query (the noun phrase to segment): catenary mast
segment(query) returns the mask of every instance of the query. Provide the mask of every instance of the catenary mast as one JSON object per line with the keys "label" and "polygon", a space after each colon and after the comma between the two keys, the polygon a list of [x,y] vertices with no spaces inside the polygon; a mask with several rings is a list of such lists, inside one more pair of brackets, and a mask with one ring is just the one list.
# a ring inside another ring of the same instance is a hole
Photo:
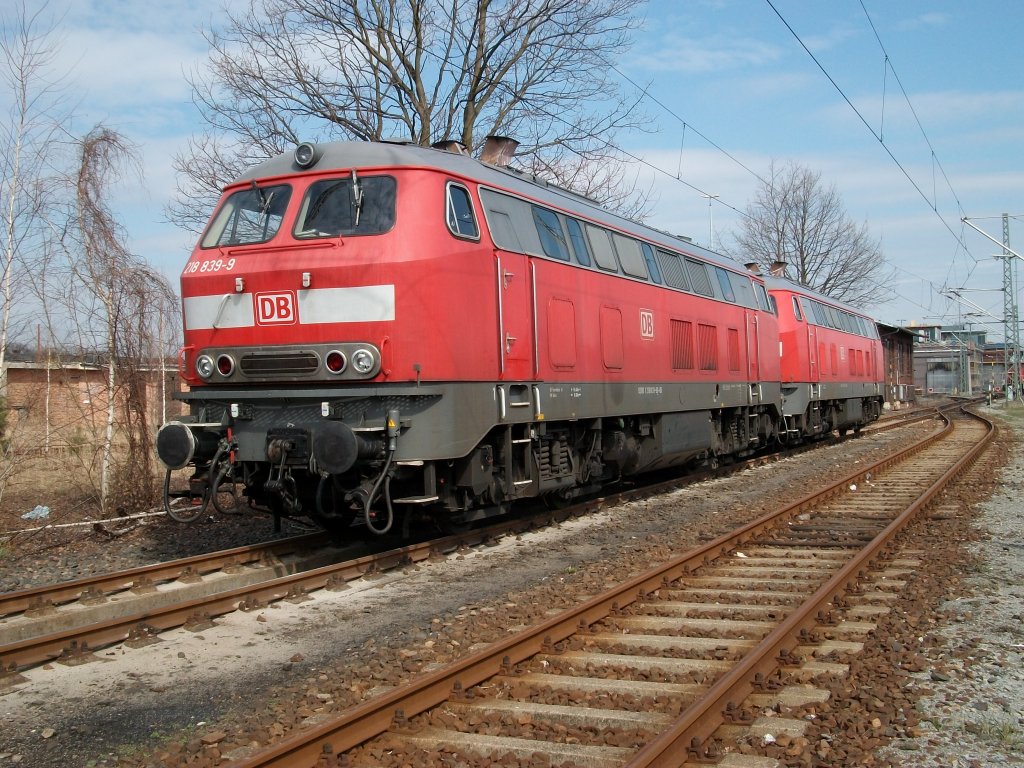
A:
{"label": "catenary mast", "polygon": [[1022,400],[1020,372],[1020,340],[1018,310],[1016,298],[1015,279],[1016,266],[1010,246],[1009,227],[1009,216],[1005,212],[1002,216],[1003,264],[1004,322],[1005,328],[1005,347],[1004,351],[1007,375],[1007,398]]}

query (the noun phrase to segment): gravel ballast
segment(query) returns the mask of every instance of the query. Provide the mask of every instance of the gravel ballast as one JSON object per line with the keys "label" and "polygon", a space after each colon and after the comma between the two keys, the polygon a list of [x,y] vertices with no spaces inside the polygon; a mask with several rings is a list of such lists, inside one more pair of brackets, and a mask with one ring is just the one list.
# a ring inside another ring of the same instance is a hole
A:
{"label": "gravel ballast", "polygon": [[[898,438],[891,432],[862,438],[681,490],[657,500],[637,502],[397,574],[366,581],[343,593],[318,593],[312,602],[294,606],[287,603],[250,614],[231,614],[203,633],[169,632],[160,645],[149,649],[100,651],[101,662],[73,668],[56,665],[28,673],[30,682],[0,696],[5,727],[0,739],[0,764],[43,766],[89,765],[100,766],[210,765],[280,737],[299,724],[330,715],[415,672],[461,655],[478,643],[489,642],[616,579],[727,530],[799,495],[820,476],[839,476]],[[1002,711],[1016,727],[1000,729],[1000,743],[1012,750],[1013,733],[1020,734],[1024,695],[1018,676],[1021,605],[1006,614],[1007,623],[1016,615],[1016,640],[1005,621],[986,628],[978,626],[985,609],[957,610],[997,584],[965,586],[962,594],[954,590],[956,575],[946,575],[950,605],[936,603],[936,616],[962,619],[930,628],[924,647],[887,652],[919,659],[903,709],[927,688],[932,695],[915,705],[922,708],[932,701],[979,716],[977,744],[956,733],[947,746],[938,739],[956,725],[929,728],[930,713],[913,714],[875,765],[951,765],[952,755],[965,755],[963,765],[1012,765],[1018,762],[988,762],[999,750],[984,751],[987,719]],[[956,666],[941,656],[948,628],[953,655],[969,640],[981,639],[968,690],[947,696],[945,686],[961,682]],[[991,466],[992,505],[1006,492],[1002,513],[1019,547],[1014,487],[997,478],[998,467]],[[74,558],[73,547],[33,555],[48,573],[60,572],[60,563]],[[101,544],[107,548],[131,549],[136,538],[146,541],[138,556],[152,559],[153,539],[133,533]],[[1008,578],[1007,593],[1016,591],[1008,564],[976,565],[972,577]],[[984,711],[955,697],[992,689],[991,676],[1002,686]],[[966,555],[983,564],[994,545],[980,536]],[[1019,476],[1024,459],[1019,443],[1003,440]],[[206,533],[235,523],[207,522]],[[1012,546],[1002,553],[1012,559],[1021,553]],[[0,579],[13,579],[0,564]],[[950,680],[933,680],[933,670]],[[938,754],[948,762],[928,762]]]}

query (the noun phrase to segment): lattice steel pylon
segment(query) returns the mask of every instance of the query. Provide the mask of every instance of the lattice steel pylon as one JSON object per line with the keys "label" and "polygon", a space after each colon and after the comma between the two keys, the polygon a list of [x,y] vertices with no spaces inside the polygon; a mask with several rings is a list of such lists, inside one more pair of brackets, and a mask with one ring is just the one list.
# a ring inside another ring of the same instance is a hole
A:
{"label": "lattice steel pylon", "polygon": [[1012,398],[1019,401],[1024,400],[1024,395],[1021,391],[1020,364],[1020,353],[1021,355],[1018,309],[1015,284],[1016,263],[1014,259],[1014,255],[1010,249],[1009,216],[1005,212],[1002,216],[1003,242],[1003,277],[1005,344],[1004,351],[1007,375],[1007,399]]}

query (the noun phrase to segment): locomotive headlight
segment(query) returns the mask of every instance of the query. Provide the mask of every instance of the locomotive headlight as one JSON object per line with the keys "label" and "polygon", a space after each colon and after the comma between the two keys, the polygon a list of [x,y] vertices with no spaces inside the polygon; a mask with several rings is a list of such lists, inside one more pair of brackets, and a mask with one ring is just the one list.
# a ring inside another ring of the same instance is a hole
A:
{"label": "locomotive headlight", "polygon": [[225,377],[230,376],[234,369],[235,365],[233,358],[229,355],[223,354],[217,358],[217,368],[220,374]]}
{"label": "locomotive headlight", "polygon": [[312,166],[319,159],[316,145],[308,142],[303,142],[297,146],[293,152],[293,157],[295,164],[304,169]]}
{"label": "locomotive headlight", "polygon": [[212,358],[207,355],[201,355],[196,359],[195,368],[200,377],[204,379],[208,379],[212,376],[215,369],[215,364]]}
{"label": "locomotive headlight", "polygon": [[352,356],[352,364],[357,373],[364,375],[370,373],[375,366],[376,362],[373,353],[366,349],[360,348],[355,351]]}

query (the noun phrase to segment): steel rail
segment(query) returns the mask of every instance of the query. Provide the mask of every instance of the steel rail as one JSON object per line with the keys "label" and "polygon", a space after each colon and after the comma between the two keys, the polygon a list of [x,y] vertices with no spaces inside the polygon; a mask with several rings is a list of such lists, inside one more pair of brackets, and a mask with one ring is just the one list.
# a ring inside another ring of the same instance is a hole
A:
{"label": "steel rail", "polygon": [[977,443],[885,528],[863,549],[805,602],[774,629],[731,670],[715,682],[706,693],[693,703],[670,728],[645,746],[626,764],[626,768],[666,768],[679,765],[681,754],[696,759],[704,758],[705,743],[725,721],[724,714],[728,709],[738,708],[755,689],[755,681],[758,677],[767,678],[799,643],[800,632],[817,625],[819,614],[851,588],[866,568],[910,521],[948,484],[975,461],[997,434],[993,421],[964,410],[968,414],[986,424],[987,430],[983,438]]}
{"label": "steel rail", "polygon": [[[182,602],[137,612],[83,626],[67,628],[0,646],[0,676],[7,676],[6,684],[21,670],[56,659],[84,657],[96,649],[128,640],[144,640],[172,628],[203,623],[238,609],[247,610],[282,599],[299,597],[304,593],[353,580],[375,571],[384,571],[426,559],[430,555],[480,543],[512,533],[520,533],[546,521],[553,522],[595,511],[616,503],[633,500],[698,482],[706,477],[699,473],[643,487],[627,489],[563,509],[502,522],[464,533],[394,549],[348,561],[283,576]],[[11,603],[0,603],[30,611],[87,596],[126,590],[174,580],[186,573],[196,576],[217,571],[225,565],[258,562],[266,550],[282,554],[319,538],[324,534],[314,533],[264,545],[253,545],[55,585],[8,594]],[[725,467],[709,476],[730,474],[765,461],[763,456]],[[821,495],[810,494],[793,508],[800,511]],[[836,482],[836,493],[850,478]],[[792,450],[775,455],[791,455]]]}
{"label": "steel rail", "polygon": [[[488,527],[393,549],[282,576],[181,602],[124,615],[107,620],[27,638],[0,646],[0,675],[12,675],[21,670],[65,656],[84,655],[98,648],[131,639],[144,639],[173,628],[204,622],[236,610],[252,610],[274,601],[290,598],[301,599],[306,592],[337,586],[375,572],[382,572],[422,561],[434,555],[485,542],[510,533],[520,533],[533,527],[541,519],[551,522],[560,521],[581,513],[585,507],[540,513],[531,517],[504,521]],[[608,500],[600,500],[594,504],[600,506]]]}
{"label": "steel rail", "polygon": [[360,704],[334,720],[316,725],[268,747],[257,754],[229,764],[231,768],[257,768],[311,766],[326,752],[341,753],[385,732],[391,727],[446,701],[454,690],[466,690],[545,650],[681,577],[705,563],[733,550],[814,504],[840,493],[852,483],[905,459],[946,436],[953,429],[950,420],[946,419],[946,427],[893,455],[849,473],[820,491],[813,492],[728,534],[721,536],[631,579],[619,586],[509,638],[494,643],[486,648]]}
{"label": "steel rail", "polygon": [[[32,587],[0,594],[0,619],[34,610],[73,602],[83,597],[107,596],[121,592],[173,581],[185,576],[202,576],[230,567],[258,563],[268,553],[278,557],[323,540],[324,532],[313,532],[280,540],[249,545],[67,581],[55,584]],[[742,469],[769,460],[770,456],[751,459],[720,469],[717,473],[696,473],[659,484],[651,488],[677,487]],[[909,413],[894,423],[880,425],[880,431],[935,417],[938,407]],[[596,501],[584,502],[582,506],[587,510],[613,501],[616,497],[650,490],[645,488],[637,491],[621,491]],[[787,456],[789,452],[780,452],[772,455]]]}
{"label": "steel rail", "polygon": [[32,610],[72,602],[82,597],[105,596],[119,592],[176,580],[187,575],[201,576],[229,567],[257,563],[268,554],[280,556],[323,540],[325,533],[317,532],[279,540],[244,546],[103,574],[96,575],[56,584],[29,588],[0,594],[0,619]]}
{"label": "steel rail", "polygon": [[[594,512],[611,505],[644,498],[712,478],[726,476],[763,463],[813,449],[814,443],[746,460],[708,472],[697,472],[656,483],[617,491],[559,510],[547,510],[522,518],[507,520],[459,534],[412,545],[317,569],[284,576],[178,604],[140,612],[92,625],[69,628],[0,646],[0,675],[56,659],[66,651],[79,654],[128,639],[135,633],[152,634],[174,628],[204,611],[214,617],[230,612],[234,606],[282,599],[299,589],[312,590],[322,588],[333,579],[351,581],[374,570],[387,570],[405,562],[417,562],[430,554],[482,543],[512,533],[520,533],[536,526]],[[323,539],[323,533],[312,533],[284,540],[236,548],[0,595],[0,618],[18,614],[42,615],[57,606],[85,598],[107,597],[122,591],[147,589],[188,576],[196,578],[233,566],[258,563],[269,553],[279,556]]]}

